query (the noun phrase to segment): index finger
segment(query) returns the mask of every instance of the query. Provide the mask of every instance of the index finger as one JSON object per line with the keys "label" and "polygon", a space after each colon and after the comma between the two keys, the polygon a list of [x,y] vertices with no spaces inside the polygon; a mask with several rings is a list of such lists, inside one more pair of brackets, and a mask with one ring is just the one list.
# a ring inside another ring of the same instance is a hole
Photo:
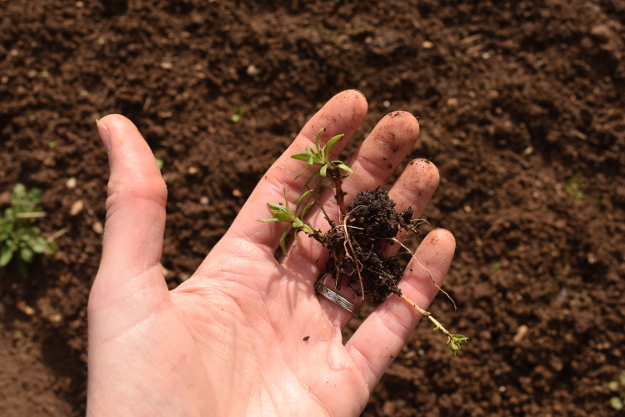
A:
{"label": "index finger", "polygon": [[266,202],[280,203],[284,201],[284,187],[287,192],[289,204],[294,206],[303,192],[302,186],[307,177],[295,179],[296,175],[306,166],[304,162],[291,158],[292,154],[301,153],[308,146],[315,149],[315,138],[321,128],[326,128],[319,139],[322,147],[330,138],[343,133],[344,137],[333,146],[332,151],[334,155],[338,154],[344,147],[363,120],[367,111],[367,105],[366,98],[357,90],[348,90],[338,94],[328,101],[307,123],[290,146],[270,168],[262,178],[239,213],[235,220],[223,239],[224,243],[231,239],[244,239],[259,246],[273,255],[279,245],[279,239],[287,225],[279,222],[269,223],[260,223],[258,219],[272,217]]}

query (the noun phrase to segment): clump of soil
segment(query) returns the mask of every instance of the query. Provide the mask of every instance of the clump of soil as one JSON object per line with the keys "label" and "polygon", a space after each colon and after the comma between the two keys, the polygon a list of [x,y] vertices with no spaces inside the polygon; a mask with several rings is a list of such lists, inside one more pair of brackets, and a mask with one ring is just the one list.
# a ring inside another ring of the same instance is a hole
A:
{"label": "clump of soil", "polygon": [[395,210],[395,202],[390,199],[388,192],[378,188],[373,191],[360,192],[348,206],[348,211],[341,225],[332,224],[332,228],[323,238],[317,239],[329,249],[329,257],[326,263],[326,270],[333,276],[337,290],[345,283],[360,297],[369,296],[372,302],[380,303],[391,294],[403,295],[397,285],[403,273],[399,260],[394,256],[385,256],[388,246],[395,244],[395,239],[399,232],[415,231],[414,225],[411,221],[413,210],[409,208],[400,213]]}

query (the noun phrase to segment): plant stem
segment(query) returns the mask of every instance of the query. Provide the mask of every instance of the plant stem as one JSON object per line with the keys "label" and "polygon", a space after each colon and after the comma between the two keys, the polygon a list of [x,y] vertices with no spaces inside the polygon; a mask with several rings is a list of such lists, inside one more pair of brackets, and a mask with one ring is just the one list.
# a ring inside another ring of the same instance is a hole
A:
{"label": "plant stem", "polygon": [[456,341],[459,335],[454,335],[450,333],[447,329],[445,329],[439,321],[433,317],[431,313],[425,310],[420,307],[406,296],[402,294],[398,296],[406,301],[416,309],[420,313],[425,317],[429,319],[435,326],[434,332],[435,331],[439,330],[448,337],[448,341]]}
{"label": "plant stem", "polygon": [[335,197],[342,217],[345,217],[347,213],[347,209],[344,200],[344,193],[342,189],[342,180],[340,172],[337,168],[332,173],[332,178],[334,182],[335,188]]}

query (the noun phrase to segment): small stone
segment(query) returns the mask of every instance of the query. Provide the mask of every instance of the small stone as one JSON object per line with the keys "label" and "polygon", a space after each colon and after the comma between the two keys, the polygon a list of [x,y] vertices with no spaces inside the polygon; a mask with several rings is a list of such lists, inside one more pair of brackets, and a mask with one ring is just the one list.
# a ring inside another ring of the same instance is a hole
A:
{"label": "small stone", "polygon": [[232,192],[232,195],[235,197],[239,197],[239,198],[243,196],[242,192],[240,190],[236,189],[235,188]]}
{"label": "small stone", "polygon": [[208,205],[210,201],[208,196],[202,196],[199,201],[201,205]]}
{"label": "small stone", "polygon": [[58,323],[62,321],[63,317],[60,313],[55,313],[57,314],[53,314],[49,317],[50,321],[54,323]]}
{"label": "small stone", "polygon": [[81,212],[84,208],[84,201],[81,199],[73,203],[71,207],[69,212],[70,216],[75,216]]}
{"label": "small stone", "polygon": [[247,67],[246,73],[251,76],[259,75],[260,71],[256,66],[252,64]]}
{"label": "small stone", "polygon": [[9,79],[9,77],[7,76],[3,76],[0,78],[0,82],[3,84],[4,84],[8,83]]}
{"label": "small stone", "polygon": [[383,103],[384,107],[388,108],[389,106],[390,108],[390,102],[387,100],[386,99]]}
{"label": "small stone", "polygon": [[75,4],[76,7],[79,8],[83,8],[84,6],[84,5],[83,1],[77,1]]}
{"label": "small stone", "polygon": [[465,212],[470,213],[472,210],[471,206],[467,205],[466,204],[463,208]]}
{"label": "small stone", "polygon": [[173,68],[173,64],[170,62],[163,62],[159,65],[164,69],[168,69],[168,70]]}
{"label": "small stone", "polygon": [[457,98],[453,97],[449,97],[447,101],[447,105],[450,107],[456,107],[458,104],[459,103]]}
{"label": "small stone", "polygon": [[16,306],[20,311],[29,316],[30,316],[34,315],[35,311],[32,307],[28,306],[23,300],[19,300],[16,304]]}
{"label": "small stone", "polygon": [[92,228],[96,233],[101,234],[103,233],[104,229],[102,223],[98,221],[98,222],[93,223]]}
{"label": "small stone", "polygon": [[527,334],[529,329],[527,325],[520,325],[518,328],[517,332],[513,338],[513,342],[515,343],[519,343],[526,335]]}
{"label": "small stone", "polygon": [[425,49],[430,49],[434,47],[434,44],[432,42],[428,41],[424,41],[422,44],[422,47]]}
{"label": "small stone", "polygon": [[77,179],[74,177],[72,177],[68,179],[66,183],[67,188],[72,189],[74,189],[75,188],[77,184]]}
{"label": "small stone", "polygon": [[592,28],[590,32],[591,36],[597,40],[601,42],[607,42],[612,35],[610,28],[606,25],[597,25]]}
{"label": "small stone", "polygon": [[199,171],[199,169],[193,166],[191,167],[189,167],[187,172],[189,173],[187,174],[193,175],[197,174]]}

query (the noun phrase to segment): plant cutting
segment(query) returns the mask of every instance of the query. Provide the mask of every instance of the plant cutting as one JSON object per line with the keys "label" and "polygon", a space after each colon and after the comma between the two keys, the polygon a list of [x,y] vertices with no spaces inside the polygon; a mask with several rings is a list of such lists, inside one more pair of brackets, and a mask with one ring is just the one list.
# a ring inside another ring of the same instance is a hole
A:
{"label": "plant cutting", "polygon": [[[307,146],[304,153],[293,154],[292,158],[306,162],[307,166],[296,175],[296,179],[306,172],[313,171],[303,185],[306,190],[298,200],[294,209],[289,206],[285,188],[284,192],[285,204],[266,203],[274,217],[258,220],[262,222],[282,222],[288,224],[280,239],[281,251],[286,254],[286,240],[292,231],[295,238],[300,231],[316,240],[328,250],[328,258],[326,262],[326,271],[332,278],[338,291],[345,285],[364,301],[367,296],[373,303],[380,303],[392,295],[400,297],[435,325],[434,331],[441,331],[447,338],[447,346],[453,357],[468,340],[466,336],[449,332],[431,313],[423,309],[403,294],[398,285],[403,272],[397,256],[387,256],[388,247],[398,244],[407,250],[421,267],[426,270],[434,282],[431,274],[402,242],[402,237],[409,233],[417,233],[417,227],[424,220],[412,219],[413,211],[410,207],[402,212],[395,211],[395,204],[386,191],[379,189],[359,192],[350,204],[345,203],[342,180],[353,171],[340,160],[330,160],[330,154],[333,146],[344,134],[333,136],[324,146],[320,147],[320,136],[325,129],[321,129],[316,136],[314,149]],[[334,222],[319,205],[330,227],[328,231],[315,230],[305,219],[306,212],[318,201],[310,183],[317,178],[330,178],[333,183],[339,218]]]}

